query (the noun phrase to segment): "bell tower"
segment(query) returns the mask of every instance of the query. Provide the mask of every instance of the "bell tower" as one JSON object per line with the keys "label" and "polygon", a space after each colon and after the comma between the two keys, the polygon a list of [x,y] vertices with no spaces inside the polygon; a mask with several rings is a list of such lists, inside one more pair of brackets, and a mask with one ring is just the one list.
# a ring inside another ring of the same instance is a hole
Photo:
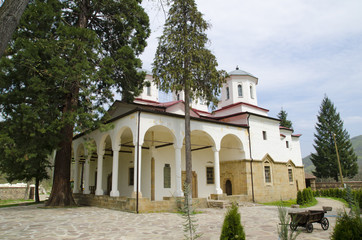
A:
{"label": "bell tower", "polygon": [[221,91],[221,98],[218,107],[219,109],[236,103],[241,102],[257,106],[257,101],[256,86],[258,83],[258,78],[249,73],[239,69],[238,65],[235,70],[229,73],[229,77],[226,79],[226,83],[223,84]]}

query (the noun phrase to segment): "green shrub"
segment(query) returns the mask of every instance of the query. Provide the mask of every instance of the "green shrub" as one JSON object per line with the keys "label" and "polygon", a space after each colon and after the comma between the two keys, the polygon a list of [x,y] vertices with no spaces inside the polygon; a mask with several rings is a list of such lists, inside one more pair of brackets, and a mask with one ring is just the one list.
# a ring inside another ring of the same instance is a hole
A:
{"label": "green shrub", "polygon": [[308,201],[308,194],[306,190],[307,189],[303,189],[302,193],[303,199],[303,204],[306,204]]}
{"label": "green shrub", "polygon": [[239,213],[238,212],[238,207],[236,203],[233,203],[226,213],[222,228],[221,237],[220,235],[220,240],[228,240],[230,239],[245,240],[245,234],[243,228],[241,224],[241,218]]}
{"label": "green shrub", "polygon": [[358,240],[362,239],[362,223],[360,217],[355,215],[353,216],[348,215],[345,211],[338,219],[337,217],[337,222],[331,237],[332,240],[347,240],[345,239],[352,240]]}
{"label": "green shrub", "polygon": [[303,195],[301,191],[299,190],[298,189],[297,196],[297,204],[299,205],[303,205],[304,203]]}

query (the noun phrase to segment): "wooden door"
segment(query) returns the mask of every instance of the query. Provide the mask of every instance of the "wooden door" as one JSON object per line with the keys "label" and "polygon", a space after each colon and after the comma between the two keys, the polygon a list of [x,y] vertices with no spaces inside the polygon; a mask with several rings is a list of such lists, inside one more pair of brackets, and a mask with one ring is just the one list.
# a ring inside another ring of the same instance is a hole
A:
{"label": "wooden door", "polygon": [[112,173],[110,173],[107,178],[107,194],[110,195],[112,188]]}
{"label": "wooden door", "polygon": [[226,194],[228,195],[232,195],[232,184],[230,180],[227,180],[225,184]]}
{"label": "wooden door", "polygon": [[[194,198],[198,198],[197,180],[197,175],[195,171],[192,171],[192,197]],[[186,178],[186,171],[182,171],[182,188],[184,191],[184,185]]]}

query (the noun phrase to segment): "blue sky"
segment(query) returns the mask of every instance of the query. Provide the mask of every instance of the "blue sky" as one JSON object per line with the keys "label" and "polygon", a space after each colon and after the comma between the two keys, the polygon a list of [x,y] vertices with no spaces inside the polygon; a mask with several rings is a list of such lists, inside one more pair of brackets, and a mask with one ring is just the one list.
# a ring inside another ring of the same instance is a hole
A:
{"label": "blue sky", "polygon": [[[247,0],[196,0],[198,10],[204,14],[204,19],[210,23],[211,27],[207,32],[210,42],[208,47],[216,57],[220,68],[230,72],[238,65],[243,70],[249,72],[260,79],[257,87],[258,105],[270,110],[269,116],[276,117],[281,108],[287,111],[288,117],[292,122],[296,133],[304,134],[300,138],[303,157],[314,151],[313,142],[317,116],[321,102],[325,94],[331,99],[340,114],[346,128],[351,137],[362,135],[362,1],[358,0]],[[157,46],[157,37],[161,36],[165,17],[154,1],[144,1],[144,6],[150,17],[152,34],[148,41],[148,46],[141,57],[145,69],[151,70],[151,66]]]}

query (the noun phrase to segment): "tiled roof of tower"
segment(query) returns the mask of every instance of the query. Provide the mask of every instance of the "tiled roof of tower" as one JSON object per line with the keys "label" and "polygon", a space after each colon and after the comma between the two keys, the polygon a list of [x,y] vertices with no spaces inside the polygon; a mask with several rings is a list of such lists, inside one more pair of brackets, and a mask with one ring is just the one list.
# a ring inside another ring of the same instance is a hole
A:
{"label": "tiled roof of tower", "polygon": [[247,76],[250,76],[256,78],[255,76],[245,71],[241,70],[237,67],[235,68],[237,69],[229,73],[230,77],[232,75]]}

